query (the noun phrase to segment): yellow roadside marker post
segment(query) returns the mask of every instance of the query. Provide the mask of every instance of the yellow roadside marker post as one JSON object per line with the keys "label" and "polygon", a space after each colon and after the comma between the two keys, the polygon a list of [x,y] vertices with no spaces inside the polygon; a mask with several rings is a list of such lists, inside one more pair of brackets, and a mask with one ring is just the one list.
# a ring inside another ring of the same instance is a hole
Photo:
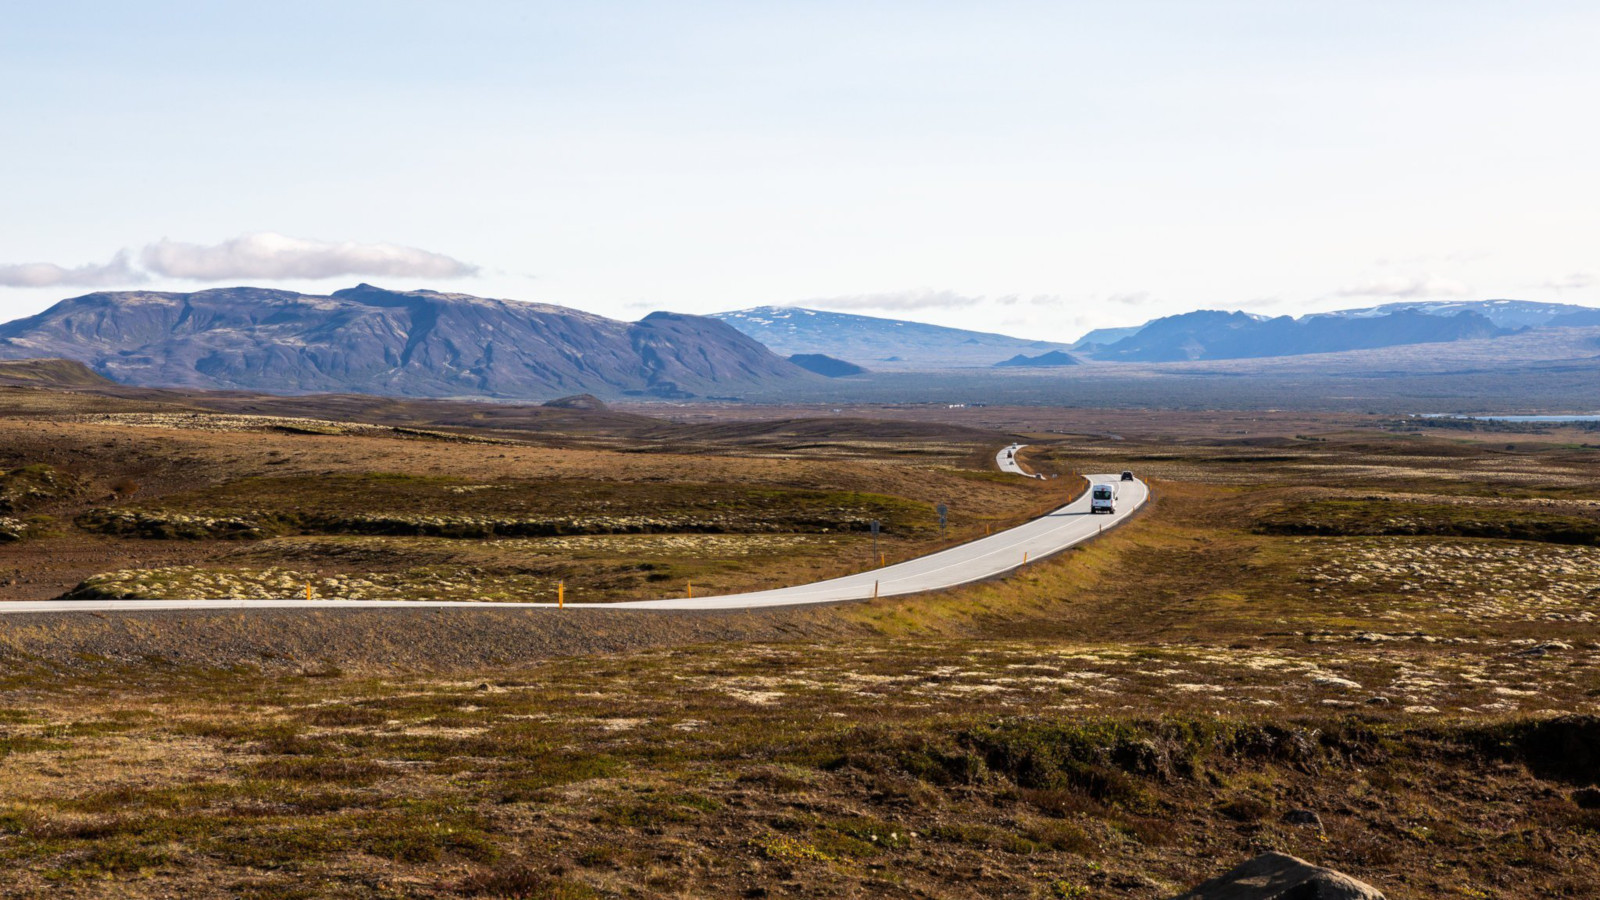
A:
{"label": "yellow roadside marker post", "polygon": [[310,585],[307,582],[305,586],[305,590],[306,600],[308,601],[312,600],[312,590]]}
{"label": "yellow roadside marker post", "polygon": [[564,608],[564,581],[558,582],[558,608]]}
{"label": "yellow roadside marker post", "polygon": [[1028,560],[1028,555],[1027,551],[1025,551],[1023,557],[1023,563],[1026,564]]}
{"label": "yellow roadside marker post", "polygon": [[693,596],[693,591],[692,580],[687,583],[687,598],[692,600]]}

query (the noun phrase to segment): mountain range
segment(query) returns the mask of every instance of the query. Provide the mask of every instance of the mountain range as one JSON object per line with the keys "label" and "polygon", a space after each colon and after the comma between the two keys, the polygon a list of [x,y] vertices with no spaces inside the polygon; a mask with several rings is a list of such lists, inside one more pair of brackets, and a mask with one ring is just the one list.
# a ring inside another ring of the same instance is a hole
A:
{"label": "mountain range", "polygon": [[256,390],[282,393],[351,392],[413,396],[546,399],[580,392],[677,398],[819,378],[724,323],[711,318],[656,312],[633,324],[558,306],[426,291],[390,291],[364,284],[324,296],[246,287],[206,290],[192,293],[102,292],[64,300],[39,314],[0,325],[0,358],[56,357],[80,361],[118,382],[150,386]]}
{"label": "mountain range", "polygon": [[1600,309],[1569,304],[1505,299],[1474,301],[1407,301],[1293,317],[1269,317],[1240,312],[1204,310],[1151,320],[1139,326],[1095,329],[1072,344],[1073,351],[1097,360],[1155,362],[1212,359],[1259,358],[1378,348],[1423,343],[1441,343],[1504,335],[1523,328],[1600,326]]}
{"label": "mountain range", "polygon": [[1600,309],[1569,304],[1499,299],[1478,301],[1411,301],[1292,317],[1270,317],[1235,311],[1202,310],[1151,320],[1142,325],[1094,329],[1070,345],[906,321],[793,307],[766,307],[712,314],[782,354],[824,354],[886,372],[995,368],[1034,368],[1071,366],[1081,362],[1168,362],[1279,357],[1497,337],[1525,328],[1600,325]]}
{"label": "mountain range", "polygon": [[[297,394],[323,392],[406,396],[543,400],[577,394],[668,399],[738,395],[773,401],[903,395],[906,373],[935,373],[938,378],[982,379],[1009,370],[1008,383],[1066,368],[1088,377],[1117,377],[1118,366],[1297,357],[1317,354],[1388,353],[1387,348],[1452,343],[1473,349],[1475,360],[1513,342],[1529,362],[1552,359],[1593,338],[1571,329],[1600,325],[1600,308],[1515,300],[1410,302],[1293,317],[1203,310],[1153,320],[1137,327],[1097,329],[1072,346],[915,322],[797,308],[763,307],[706,317],[658,312],[628,323],[564,307],[427,291],[393,291],[365,284],[323,295],[244,287],[173,293],[142,291],[104,292],[67,299],[34,316],[0,324],[0,359],[56,358],[83,362],[99,374],[128,385]],[[1329,357],[1310,357],[1306,366],[1331,365]]]}
{"label": "mountain range", "polygon": [[[1405,311],[1419,312],[1435,316],[1451,316],[1465,311],[1481,315],[1497,326],[1503,328],[1543,327],[1559,324],[1556,320],[1576,314],[1598,314],[1600,310],[1571,304],[1504,299],[1474,301],[1443,300],[1403,301],[1376,306],[1313,314],[1302,318],[1338,317],[1343,318],[1363,318],[1378,317]],[[1592,324],[1600,324],[1598,319]]]}
{"label": "mountain range", "polygon": [[1434,315],[1410,308],[1373,316],[1321,316],[1265,318],[1241,312],[1199,311],[1154,320],[1132,335],[1098,349],[1093,358],[1104,361],[1141,362],[1278,357],[1494,337],[1512,333],[1513,329],[1502,328],[1480,313],[1464,310],[1448,315]]}
{"label": "mountain range", "polygon": [[909,321],[792,307],[766,306],[711,315],[782,354],[820,354],[846,360],[876,371],[907,371],[990,366],[1015,356],[1069,349],[1066,344],[1013,337]]}

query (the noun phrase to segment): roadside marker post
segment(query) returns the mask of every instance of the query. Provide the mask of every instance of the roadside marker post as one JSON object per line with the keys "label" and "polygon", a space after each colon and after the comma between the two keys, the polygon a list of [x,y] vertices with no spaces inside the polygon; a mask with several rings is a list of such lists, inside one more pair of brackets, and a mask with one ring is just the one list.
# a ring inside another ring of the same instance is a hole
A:
{"label": "roadside marker post", "polygon": [[687,599],[693,599],[693,593],[692,580],[687,583]]}
{"label": "roadside marker post", "polygon": [[558,608],[564,608],[564,581],[558,583]]}
{"label": "roadside marker post", "polygon": [[877,599],[879,596],[879,581],[875,580],[874,584],[873,599]]}
{"label": "roadside marker post", "polygon": [[880,568],[886,565],[886,554],[880,553],[880,560],[879,562]]}
{"label": "roadside marker post", "polygon": [[313,599],[311,586],[306,582],[305,588],[306,600],[309,601]]}
{"label": "roadside marker post", "polygon": [[1028,560],[1028,552],[1024,550],[1023,559],[1023,564],[1026,564]]}

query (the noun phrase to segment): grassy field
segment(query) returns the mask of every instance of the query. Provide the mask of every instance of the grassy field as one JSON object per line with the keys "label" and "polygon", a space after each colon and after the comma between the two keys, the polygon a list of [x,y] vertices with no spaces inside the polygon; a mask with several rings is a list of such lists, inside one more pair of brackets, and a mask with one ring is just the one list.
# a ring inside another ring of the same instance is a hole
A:
{"label": "grassy field", "polygon": [[[0,599],[75,597],[246,597],[303,596],[399,599],[553,600],[559,583],[574,602],[636,599],[772,587],[853,572],[920,554],[1025,520],[1065,501],[1081,481],[1028,482],[992,472],[992,454],[1006,439],[993,431],[939,428],[943,441],[901,426],[840,422],[827,442],[800,423],[691,428],[599,411],[591,442],[573,437],[575,412],[563,410],[558,430],[539,431],[537,415],[515,428],[453,430],[186,409],[169,399],[156,403],[0,387],[0,564]],[[637,445],[619,450],[612,429],[628,422]],[[940,530],[934,508],[943,502],[952,510],[948,529]],[[876,557],[868,526],[883,524]],[[109,402],[136,409],[102,411]]]}
{"label": "grassy field", "polygon": [[[1264,849],[1286,850],[1380,886],[1390,898],[1587,897],[1600,872],[1600,546],[1600,453],[1565,435],[1407,434],[1361,417],[1212,417],[982,409],[983,426],[1028,434],[1031,464],[1063,473],[1134,470],[1152,481],[1156,502],[1124,529],[1007,578],[934,595],[811,610],[726,614],[524,613],[28,617],[0,622],[0,859],[6,896],[478,897],[791,896],[1166,898]],[[162,566],[108,566],[59,590],[123,569],[157,591],[158,568],[278,579],[374,579],[426,570],[488,597],[509,577],[611,578],[621,564],[705,565],[736,585],[773,559],[791,579],[830,572],[860,550],[858,532],[821,531],[814,519],[862,513],[895,521],[897,553],[939,545],[925,508],[942,497],[968,513],[992,503],[997,520],[960,519],[957,537],[1055,501],[1073,479],[1030,484],[985,474],[993,444],[934,441],[918,430],[887,443],[725,422],[678,439],[722,446],[717,455],[487,442],[396,435],[217,430],[71,422],[9,419],[7,471],[49,464],[13,477],[3,496],[31,495],[9,517],[48,516],[40,534],[0,545],[14,566],[80,545],[172,561]],[[364,512],[534,522],[558,513],[604,518],[643,499],[711,527],[534,535],[371,533],[325,524],[357,503]],[[135,537],[108,532],[91,514],[104,508],[165,516],[258,518],[261,534]],[[157,438],[188,464],[120,474],[102,460],[140,460]]]}

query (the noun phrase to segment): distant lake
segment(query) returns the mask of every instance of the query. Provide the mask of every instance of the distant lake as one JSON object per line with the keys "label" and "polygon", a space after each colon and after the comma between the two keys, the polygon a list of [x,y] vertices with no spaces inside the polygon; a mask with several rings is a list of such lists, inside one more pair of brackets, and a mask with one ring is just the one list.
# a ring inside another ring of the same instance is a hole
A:
{"label": "distant lake", "polygon": [[1594,414],[1564,415],[1471,415],[1449,414],[1423,414],[1422,418],[1439,418],[1507,422],[1540,423],[1600,422],[1600,413]]}

